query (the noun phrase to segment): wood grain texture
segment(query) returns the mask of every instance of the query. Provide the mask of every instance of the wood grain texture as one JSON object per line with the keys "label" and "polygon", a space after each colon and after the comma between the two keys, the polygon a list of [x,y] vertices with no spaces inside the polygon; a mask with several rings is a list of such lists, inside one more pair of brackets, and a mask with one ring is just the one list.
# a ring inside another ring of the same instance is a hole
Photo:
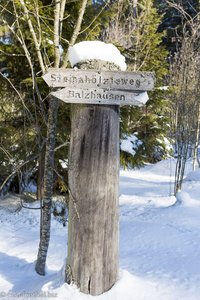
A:
{"label": "wood grain texture", "polygon": [[68,254],[66,273],[66,281],[69,283],[73,281],[79,287],[81,292],[93,295],[98,295],[110,289],[116,283],[118,276],[118,253],[119,249],[118,236],[118,203],[119,193],[118,189],[119,181],[119,106],[97,105],[79,105],[72,105],[71,127],[71,139],[69,159],[69,184],[70,192],[69,215]]}
{"label": "wood grain texture", "polygon": [[[101,69],[101,71],[90,69],[79,70],[59,68],[50,68],[43,78],[47,84],[51,87],[59,87],[76,88],[78,87],[84,89],[91,88],[95,89],[99,88],[103,89],[129,91],[145,91],[152,90],[154,86],[154,73],[150,72],[132,72],[104,70]],[[86,63],[86,68],[88,65]]]}

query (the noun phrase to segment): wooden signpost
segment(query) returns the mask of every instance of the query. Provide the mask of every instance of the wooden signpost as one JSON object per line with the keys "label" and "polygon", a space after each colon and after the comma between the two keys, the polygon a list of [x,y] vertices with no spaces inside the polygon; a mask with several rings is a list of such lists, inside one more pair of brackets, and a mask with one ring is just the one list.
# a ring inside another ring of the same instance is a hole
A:
{"label": "wooden signpost", "polygon": [[137,73],[119,71],[117,66],[107,63],[104,70],[99,70],[103,65],[95,61],[92,66],[91,60],[87,67],[93,70],[50,69],[43,78],[50,87],[59,89],[50,94],[67,103],[72,103],[71,108],[71,130],[68,173],[70,198],[69,205],[68,246],[68,252],[66,272],[66,282],[70,283],[74,282],[79,287],[81,292],[93,295],[99,295],[110,289],[118,280],[119,240],[118,201],[119,195],[119,105],[141,105],[146,95],[146,91],[153,89],[154,77],[152,73],[141,72]]}

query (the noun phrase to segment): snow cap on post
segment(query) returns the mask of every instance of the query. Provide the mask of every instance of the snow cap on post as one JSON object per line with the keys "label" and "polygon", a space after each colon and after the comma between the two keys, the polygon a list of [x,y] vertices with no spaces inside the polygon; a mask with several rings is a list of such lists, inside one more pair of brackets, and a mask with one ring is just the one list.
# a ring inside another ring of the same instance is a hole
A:
{"label": "snow cap on post", "polygon": [[71,47],[69,47],[69,52],[68,57],[72,67],[78,63],[88,60],[96,59],[113,63],[118,66],[122,71],[126,71],[127,66],[125,62],[125,58],[116,47],[112,44],[107,44],[103,42],[99,41],[85,41],[78,43]]}

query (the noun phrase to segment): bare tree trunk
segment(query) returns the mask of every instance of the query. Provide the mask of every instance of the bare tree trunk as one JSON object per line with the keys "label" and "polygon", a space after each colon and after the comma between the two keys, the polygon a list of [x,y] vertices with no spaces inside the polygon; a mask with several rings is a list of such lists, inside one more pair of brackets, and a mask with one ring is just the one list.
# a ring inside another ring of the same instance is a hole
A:
{"label": "bare tree trunk", "polygon": [[46,153],[45,158],[44,181],[44,186],[43,205],[42,222],[41,235],[36,266],[35,268],[37,273],[41,275],[45,275],[45,266],[47,253],[49,244],[50,236],[51,211],[53,187],[54,161],[54,156],[55,140],[57,120],[58,100],[54,99],[49,99],[49,107],[48,130],[47,134]]}
{"label": "bare tree trunk", "polygon": [[43,192],[44,184],[44,171],[45,165],[44,167],[45,157],[45,153],[44,149],[40,149],[40,151],[38,161],[38,168],[37,185],[37,200],[41,201],[40,202],[40,240],[42,236],[43,218],[43,200],[44,190]]}
{"label": "bare tree trunk", "polygon": [[91,105],[77,105],[72,105],[71,124],[72,124],[69,163],[69,184],[70,192],[69,215],[68,256],[66,271],[66,280],[68,283],[75,282],[83,293],[94,295],[98,295],[110,289],[116,282],[118,275],[118,200],[119,194],[118,190],[119,176],[119,106]]}
{"label": "bare tree trunk", "polygon": [[[57,116],[59,104],[58,100],[53,98],[53,99],[49,98],[49,113],[47,131],[47,139],[45,159],[44,178],[44,191],[43,198],[41,202],[42,209],[41,213],[40,238],[37,260],[35,268],[36,272],[41,275],[45,275],[45,267],[50,238],[51,220],[51,212],[53,189],[54,161],[54,154],[56,135]],[[61,31],[61,26],[63,18],[66,0],[59,0],[55,2],[54,17],[54,55],[55,59],[54,66],[58,68],[60,63],[60,51],[59,46]]]}
{"label": "bare tree trunk", "polygon": [[[45,147],[40,147],[39,150],[38,164],[38,168],[37,183],[37,200],[39,200],[43,198],[43,192],[44,180],[44,176],[45,160]],[[41,141],[40,144],[41,146]]]}
{"label": "bare tree trunk", "polygon": [[21,7],[23,8],[24,12],[24,16],[26,17],[27,21],[34,44],[36,51],[39,63],[43,74],[45,73],[45,68],[44,61],[42,55],[40,42],[37,37],[35,32],[34,27],[31,20],[29,12],[24,1],[25,0],[20,0]]}
{"label": "bare tree trunk", "polygon": [[193,158],[193,170],[195,170],[198,165],[199,168],[198,157],[198,150],[199,142],[200,126],[200,104],[198,104],[198,110],[197,121],[197,125],[195,139],[194,151]]}
{"label": "bare tree trunk", "polygon": [[[178,154],[175,177],[175,194],[181,187],[183,180],[185,169],[186,161],[189,156],[190,146],[194,144],[194,154],[193,167],[194,169],[197,162],[197,153],[199,140],[200,120],[199,97],[199,82],[200,50],[198,41],[200,25],[199,20],[199,13],[194,17],[190,16],[184,9],[181,3],[176,3],[176,1],[167,1],[168,5],[179,12],[183,20],[183,31],[177,42],[182,44],[177,47],[178,51],[171,62],[170,73],[171,81],[170,85],[174,87],[173,96],[172,107],[174,111],[174,115],[176,116],[175,133],[174,135]],[[196,130],[194,132],[194,126]]]}

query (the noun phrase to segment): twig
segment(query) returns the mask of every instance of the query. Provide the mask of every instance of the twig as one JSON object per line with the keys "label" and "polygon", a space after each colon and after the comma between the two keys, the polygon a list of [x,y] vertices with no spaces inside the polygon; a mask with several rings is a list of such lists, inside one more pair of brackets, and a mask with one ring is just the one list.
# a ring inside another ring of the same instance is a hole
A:
{"label": "twig", "polygon": [[68,190],[69,190],[69,193],[71,197],[70,197],[72,200],[76,214],[78,218],[78,219],[80,223],[80,216],[77,208],[76,201],[73,195],[72,194],[70,187]]}
{"label": "twig", "polygon": [[24,0],[20,0],[21,5],[24,11],[30,31],[33,38],[33,39],[37,54],[40,66],[43,74],[45,74],[46,69],[44,64],[41,52],[40,45],[35,32],[32,22],[30,18],[29,12],[25,4]]}
{"label": "twig", "polygon": [[[88,0],[83,0],[82,3],[81,8],[80,6],[79,14],[75,28],[70,41],[69,44],[71,46],[73,46],[75,43],[80,32],[81,27],[83,19],[83,18],[86,8]],[[68,49],[67,52],[66,52],[63,60],[63,64],[62,67],[67,67],[68,59]]]}
{"label": "twig", "polygon": [[14,85],[9,78],[7,78],[1,71],[0,74],[3,78],[7,80],[12,87],[19,97],[23,104],[23,105],[29,113],[30,113],[30,112],[26,105],[25,104],[23,99],[21,95]]}
{"label": "twig", "polygon": [[70,142],[68,141],[58,146],[53,150],[56,151],[61,148],[66,146],[69,145]]}
{"label": "twig", "polygon": [[[27,160],[21,164],[16,167],[12,173],[8,175],[1,185],[0,187],[0,191],[2,191],[3,188],[9,179],[18,172],[19,172],[21,168],[30,162],[34,160],[39,156],[37,155],[35,155],[35,156]],[[3,148],[4,147],[0,147],[0,149],[1,149],[5,152]]]}
{"label": "twig", "polygon": [[100,11],[94,18],[91,22],[86,28],[79,32],[79,34],[81,34],[88,30],[96,20],[101,14],[105,8],[109,5],[110,1],[111,0],[108,0],[105,4]]}
{"label": "twig", "polygon": [[16,54],[14,53],[10,54],[12,53],[7,53],[2,50],[0,50],[0,52],[7,56],[16,57],[25,57],[25,55],[23,54]]}

